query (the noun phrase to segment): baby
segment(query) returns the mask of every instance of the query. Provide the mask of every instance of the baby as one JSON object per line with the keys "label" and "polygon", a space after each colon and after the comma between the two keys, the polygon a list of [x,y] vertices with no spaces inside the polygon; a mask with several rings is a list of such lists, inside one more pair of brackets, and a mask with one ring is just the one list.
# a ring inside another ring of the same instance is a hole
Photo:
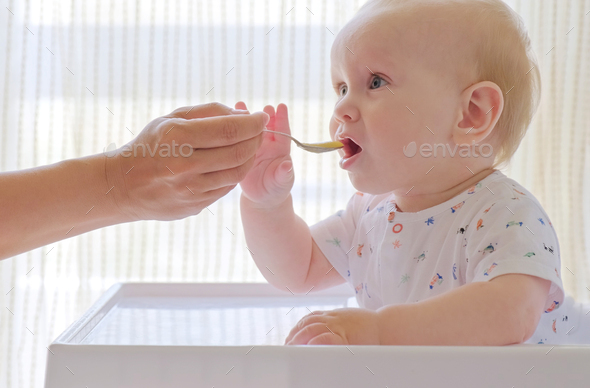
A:
{"label": "baby", "polygon": [[[350,199],[346,209],[310,227],[294,211],[290,193],[294,180],[289,139],[267,133],[252,170],[242,182],[241,213],[248,246],[259,269],[273,286],[296,293],[307,293],[347,282],[354,288],[359,307],[309,314],[300,321],[285,340],[287,344],[503,345],[522,343],[565,343],[566,330],[575,325],[562,312],[565,298],[561,277],[558,239],[548,216],[532,194],[495,168],[509,162],[525,133],[539,101],[540,77],[527,34],[518,15],[500,0],[370,0],[335,38],[331,53],[331,77],[338,98],[330,124],[330,136],[344,144],[340,163],[358,192]],[[286,105],[264,108],[270,116],[269,129],[290,134]],[[245,103],[238,103],[235,108],[246,109]]]}

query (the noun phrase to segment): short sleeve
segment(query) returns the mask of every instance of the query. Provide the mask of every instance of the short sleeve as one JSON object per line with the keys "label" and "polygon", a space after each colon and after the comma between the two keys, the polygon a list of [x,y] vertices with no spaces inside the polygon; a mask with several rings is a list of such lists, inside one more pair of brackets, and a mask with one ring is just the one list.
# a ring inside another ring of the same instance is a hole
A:
{"label": "short sleeve", "polygon": [[353,238],[363,207],[362,203],[364,194],[357,191],[349,200],[345,210],[340,210],[333,215],[311,226],[310,229],[312,237],[322,252],[342,277],[348,281],[350,278],[349,266],[347,253],[351,249]]}
{"label": "short sleeve", "polygon": [[526,274],[552,281],[549,294],[545,304],[545,312],[550,312],[560,307],[563,303],[565,294],[560,274],[560,257],[558,239],[549,219],[539,204],[529,198],[522,196],[517,199],[502,199],[478,213],[468,226],[466,253],[467,258],[466,273],[466,282],[487,281],[504,274]]}

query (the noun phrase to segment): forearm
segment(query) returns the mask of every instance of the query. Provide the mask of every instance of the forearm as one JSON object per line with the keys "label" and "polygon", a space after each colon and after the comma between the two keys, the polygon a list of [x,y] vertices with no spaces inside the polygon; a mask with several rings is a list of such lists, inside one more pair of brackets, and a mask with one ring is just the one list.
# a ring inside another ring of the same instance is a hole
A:
{"label": "forearm", "polygon": [[293,292],[307,292],[303,288],[309,271],[312,252],[312,238],[308,225],[294,212],[291,195],[280,205],[272,209],[263,209],[258,207],[242,194],[241,199],[241,216],[247,243],[256,264],[268,282],[281,290],[287,288]]}
{"label": "forearm", "polygon": [[500,285],[493,282],[477,282],[465,285],[441,295],[419,302],[410,304],[387,306],[378,310],[381,344],[386,345],[458,345],[477,346],[504,345],[520,343],[525,339],[525,331],[522,315],[511,302],[511,296]]}
{"label": "forearm", "polygon": [[35,248],[99,228],[127,221],[118,209],[112,197],[113,192],[106,193],[111,189],[105,176],[105,155],[99,154],[82,158],[63,161],[54,164],[16,172],[0,173],[0,259],[4,259]]}

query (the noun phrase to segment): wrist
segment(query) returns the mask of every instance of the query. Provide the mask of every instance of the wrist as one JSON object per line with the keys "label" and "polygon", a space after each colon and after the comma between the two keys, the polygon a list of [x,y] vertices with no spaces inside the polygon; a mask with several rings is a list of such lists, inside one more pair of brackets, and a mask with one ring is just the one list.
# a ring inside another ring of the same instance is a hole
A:
{"label": "wrist", "polygon": [[125,172],[123,172],[120,152],[112,157],[100,154],[95,156],[103,159],[103,169],[102,174],[104,182],[105,195],[114,213],[126,222],[137,221],[141,219],[133,210],[129,197],[125,179]]}
{"label": "wrist", "polygon": [[[63,223],[72,224],[75,228],[70,235],[78,234],[104,227],[130,221],[119,210],[114,203],[105,176],[105,157],[102,153],[88,156],[60,161],[55,166],[56,183],[69,193],[62,197],[61,205],[56,204],[54,209],[60,213],[53,216],[62,220]],[[61,206],[66,206],[65,210],[57,210]]]}
{"label": "wrist", "polygon": [[242,205],[254,210],[259,211],[271,213],[289,206],[293,207],[292,206],[292,197],[290,193],[288,193],[287,197],[283,200],[277,203],[269,202],[256,202],[249,199],[242,191],[241,198],[241,203]]}
{"label": "wrist", "polygon": [[397,337],[396,339],[396,334],[400,333],[399,327],[401,326],[396,323],[396,319],[399,315],[398,310],[399,305],[392,305],[388,306],[384,306],[376,311],[377,329],[379,344],[382,345],[396,345],[401,343]]}

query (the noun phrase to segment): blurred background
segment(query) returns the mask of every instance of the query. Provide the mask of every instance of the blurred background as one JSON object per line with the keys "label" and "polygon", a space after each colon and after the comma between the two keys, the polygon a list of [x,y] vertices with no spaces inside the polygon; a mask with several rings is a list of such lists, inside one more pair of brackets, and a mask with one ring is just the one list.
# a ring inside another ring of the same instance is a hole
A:
{"label": "blurred background", "polygon": [[[252,111],[283,102],[289,106],[292,132],[301,140],[313,142],[329,139],[328,124],[336,98],[329,77],[329,51],[336,34],[364,2],[360,0],[273,1],[269,0],[167,1],[96,1],[2,0],[0,19],[0,171],[14,171],[57,162],[64,159],[99,153],[110,143],[123,144],[133,139],[150,120],[180,107],[215,101],[231,106],[242,99]],[[0,387],[38,387],[43,383],[47,346],[115,282],[264,282],[246,248],[238,208],[239,188],[197,216],[174,222],[147,221],[109,227],[46,246],[0,262]],[[502,171],[535,194],[549,215],[560,239],[563,281],[567,292],[579,300],[590,301],[590,226],[590,160],[589,147],[590,113],[590,0],[508,0],[509,4],[523,17],[530,34],[542,74],[542,102],[529,131],[509,168]],[[322,155],[306,154],[293,147],[296,181],[293,193],[296,211],[311,225],[343,208],[354,190],[334,153]]]}

